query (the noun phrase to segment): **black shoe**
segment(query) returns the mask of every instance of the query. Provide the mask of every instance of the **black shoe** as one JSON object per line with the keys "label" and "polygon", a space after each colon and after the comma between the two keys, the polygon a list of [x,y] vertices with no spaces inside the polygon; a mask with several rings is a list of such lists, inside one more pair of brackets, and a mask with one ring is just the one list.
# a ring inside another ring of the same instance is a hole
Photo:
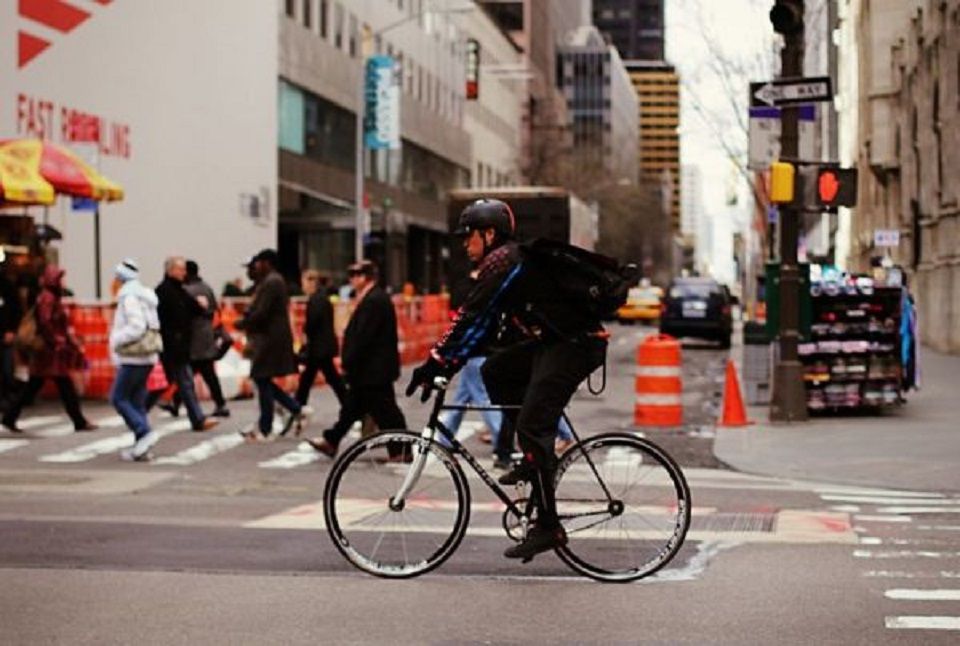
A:
{"label": "black shoe", "polygon": [[521,482],[530,482],[536,474],[536,469],[529,463],[523,462],[516,465],[507,473],[498,478],[499,483],[505,485],[515,485]]}
{"label": "black shoe", "polygon": [[179,417],[179,407],[174,405],[170,403],[162,403],[157,406],[161,409],[165,411],[174,417]]}
{"label": "black shoe", "polygon": [[564,546],[567,542],[567,537],[564,529],[560,527],[549,529],[543,529],[535,525],[530,531],[524,541],[508,548],[504,553],[504,557],[522,559],[524,563],[529,562],[535,555]]}
{"label": "black shoe", "polygon": [[211,416],[225,418],[230,417],[230,413],[229,409],[225,406],[220,406],[215,409],[211,414]]}
{"label": "black shoe", "polygon": [[23,430],[16,425],[16,422],[5,420],[1,422],[3,428],[12,433],[23,433]]}

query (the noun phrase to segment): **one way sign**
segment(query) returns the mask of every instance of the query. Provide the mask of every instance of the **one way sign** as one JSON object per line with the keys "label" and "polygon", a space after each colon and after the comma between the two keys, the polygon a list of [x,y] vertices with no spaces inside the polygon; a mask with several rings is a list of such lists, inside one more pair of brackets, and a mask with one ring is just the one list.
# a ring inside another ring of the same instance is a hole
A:
{"label": "one way sign", "polygon": [[832,86],[830,77],[812,77],[808,78],[788,78],[750,84],[750,91],[751,107],[779,107],[829,101],[833,98]]}

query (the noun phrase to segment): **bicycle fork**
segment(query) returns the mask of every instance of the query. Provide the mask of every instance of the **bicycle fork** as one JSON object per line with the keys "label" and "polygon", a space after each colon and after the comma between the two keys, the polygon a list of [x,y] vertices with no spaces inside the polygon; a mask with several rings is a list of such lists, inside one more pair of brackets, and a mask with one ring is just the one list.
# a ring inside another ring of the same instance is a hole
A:
{"label": "bicycle fork", "polygon": [[428,446],[434,439],[436,430],[428,425],[421,433],[421,440],[417,443],[415,455],[397,492],[389,499],[389,508],[393,511],[401,511],[404,507],[406,498],[419,479],[425,467],[429,454]]}

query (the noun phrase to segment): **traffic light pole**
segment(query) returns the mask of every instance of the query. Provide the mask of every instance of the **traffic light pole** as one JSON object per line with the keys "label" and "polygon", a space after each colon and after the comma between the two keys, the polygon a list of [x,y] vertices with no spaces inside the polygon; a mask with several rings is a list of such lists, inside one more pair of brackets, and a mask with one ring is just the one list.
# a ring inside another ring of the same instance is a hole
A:
{"label": "traffic light pole", "polygon": [[[798,357],[799,331],[799,291],[800,281],[798,260],[799,222],[803,211],[795,204],[783,204],[780,209],[780,302],[779,319],[780,323],[779,356],[773,375],[773,387],[770,417],[771,421],[805,421],[808,417],[802,365]],[[804,31],[802,27],[793,33],[784,35],[785,45],[781,53],[781,77],[803,77]],[[798,107],[782,107],[781,159],[792,160],[798,158]],[[799,16],[803,15],[803,0],[795,0],[793,4],[799,9]]]}

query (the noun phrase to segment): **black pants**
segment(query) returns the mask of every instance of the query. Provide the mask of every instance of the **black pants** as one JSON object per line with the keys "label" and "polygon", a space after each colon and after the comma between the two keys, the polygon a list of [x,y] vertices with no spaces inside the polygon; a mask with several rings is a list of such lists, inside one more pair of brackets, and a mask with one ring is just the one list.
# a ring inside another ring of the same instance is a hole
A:
{"label": "black pants", "polygon": [[540,506],[541,525],[550,528],[558,525],[554,489],[556,462],[554,443],[561,415],[580,383],[605,361],[606,341],[591,338],[576,342],[565,341],[549,342],[529,341],[510,347],[489,357],[480,370],[492,403],[503,405],[520,405],[520,410],[505,411],[496,449],[498,455],[509,454],[515,432],[526,461],[536,468],[538,477],[532,485]]}
{"label": "black pants", "polygon": [[[226,402],[222,392],[222,388],[215,370],[215,359],[191,361],[190,364],[193,371],[201,376],[208,388],[215,405],[218,409],[226,406]],[[178,390],[173,395],[172,401],[174,406],[178,408],[183,401]]]}
{"label": "black pants", "polygon": [[[354,423],[368,414],[373,418],[378,428],[382,430],[401,430],[406,428],[405,418],[396,401],[393,383],[378,385],[349,385],[337,422],[334,426],[323,433],[325,439],[334,446],[338,445]],[[389,446],[390,455],[396,455],[399,451]]]}
{"label": "black pants", "polygon": [[[79,429],[87,425],[87,421],[82,413],[78,395],[71,379],[65,375],[60,377],[48,377],[56,383],[63,405],[75,428]],[[3,418],[3,422],[9,426],[15,426],[25,404],[34,399],[41,389],[47,377],[31,376],[30,380],[10,406]]]}
{"label": "black pants", "polygon": [[340,375],[334,366],[333,357],[308,357],[303,371],[300,376],[295,399],[302,405],[306,405],[308,401],[310,392],[318,371],[322,372],[327,383],[333,390],[341,406],[344,406],[346,395],[346,388]]}

